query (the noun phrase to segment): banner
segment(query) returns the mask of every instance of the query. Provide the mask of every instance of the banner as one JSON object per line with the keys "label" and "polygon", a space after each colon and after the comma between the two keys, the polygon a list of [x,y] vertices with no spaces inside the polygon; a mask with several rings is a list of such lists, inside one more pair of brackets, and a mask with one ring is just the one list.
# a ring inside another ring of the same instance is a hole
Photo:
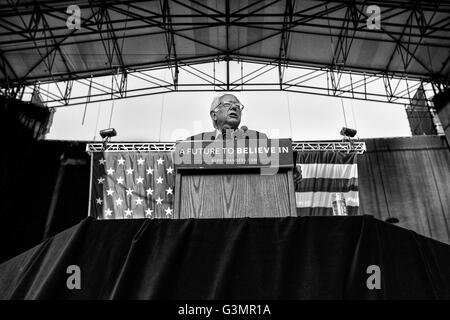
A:
{"label": "banner", "polygon": [[273,175],[277,174],[279,168],[293,168],[293,162],[292,141],[289,139],[230,139],[228,140],[192,141],[183,141],[177,144],[174,153],[174,163],[178,169],[227,169],[234,170],[238,168],[260,168],[261,175]]}

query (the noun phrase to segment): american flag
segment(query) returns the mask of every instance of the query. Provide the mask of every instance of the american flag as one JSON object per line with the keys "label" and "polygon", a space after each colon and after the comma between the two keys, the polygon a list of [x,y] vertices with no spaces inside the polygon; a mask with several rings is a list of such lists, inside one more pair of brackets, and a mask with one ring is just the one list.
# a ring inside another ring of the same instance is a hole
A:
{"label": "american flag", "polygon": [[145,218],[173,218],[174,191],[175,173],[171,152],[93,152],[92,174],[91,215],[99,219],[122,219]]}
{"label": "american flag", "polygon": [[296,159],[296,167],[301,173],[301,179],[297,179],[295,183],[296,200],[297,212],[299,216],[324,216],[333,215],[332,204],[333,195],[338,193],[344,196],[346,203],[348,215],[358,215],[359,203],[358,171],[357,158],[357,153],[327,152],[317,151],[319,152],[298,152]]}

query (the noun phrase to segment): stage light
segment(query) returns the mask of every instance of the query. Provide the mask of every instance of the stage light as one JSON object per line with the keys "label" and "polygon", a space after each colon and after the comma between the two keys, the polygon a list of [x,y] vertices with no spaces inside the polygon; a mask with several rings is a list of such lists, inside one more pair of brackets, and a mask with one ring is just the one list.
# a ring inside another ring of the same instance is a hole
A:
{"label": "stage light", "polygon": [[100,131],[100,136],[102,137],[103,141],[103,150],[104,152],[107,148],[107,145],[111,138],[117,135],[117,133],[115,129],[113,128],[109,128]]}
{"label": "stage light", "polygon": [[343,127],[340,132],[341,135],[345,137],[353,138],[357,133],[357,130],[349,128]]}
{"label": "stage light", "polygon": [[117,134],[116,130],[113,128],[109,128],[100,131],[100,136],[104,139],[110,138],[116,136]]}
{"label": "stage light", "polygon": [[385,218],[385,222],[393,224],[395,224],[399,223],[399,219],[394,217],[390,217],[386,219]]}

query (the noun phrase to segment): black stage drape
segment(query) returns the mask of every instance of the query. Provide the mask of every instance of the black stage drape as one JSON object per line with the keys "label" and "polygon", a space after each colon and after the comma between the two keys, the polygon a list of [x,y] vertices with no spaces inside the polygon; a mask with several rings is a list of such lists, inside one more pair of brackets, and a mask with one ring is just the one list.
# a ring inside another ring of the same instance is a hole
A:
{"label": "black stage drape", "polygon": [[3,150],[2,165],[0,172],[0,188],[1,192],[0,211],[0,263],[40,243],[43,239],[49,212],[53,209],[54,215],[48,230],[48,235],[53,235],[78,223],[87,216],[89,192],[89,157],[85,151],[85,143],[74,142],[44,141],[15,141],[15,145]]}
{"label": "black stage drape", "polygon": [[450,150],[444,136],[417,136],[413,137],[378,139],[366,139],[367,152],[358,157],[360,208],[361,214],[370,214],[383,220],[389,217],[395,217],[399,219],[399,226],[413,230],[428,237],[450,244]]}
{"label": "black stage drape", "polygon": [[[97,221],[89,218],[26,252],[0,265],[0,299],[450,299],[450,246],[419,235],[413,232],[378,220],[370,216],[348,217],[309,217],[176,220],[164,219]],[[66,287],[67,267],[75,264],[81,269],[81,290],[70,290]],[[372,264],[380,267],[381,289],[368,290],[366,283],[368,278],[367,269]]]}
{"label": "black stage drape", "polygon": [[89,158],[85,151],[85,143],[65,141],[65,142],[40,140],[46,132],[52,117],[52,110],[48,108],[15,99],[0,97],[0,134],[2,138],[2,145],[0,152],[0,263],[38,244],[42,241],[49,211],[53,210],[54,218],[48,229],[47,235],[53,235],[78,223],[87,216],[88,203],[89,169]]}

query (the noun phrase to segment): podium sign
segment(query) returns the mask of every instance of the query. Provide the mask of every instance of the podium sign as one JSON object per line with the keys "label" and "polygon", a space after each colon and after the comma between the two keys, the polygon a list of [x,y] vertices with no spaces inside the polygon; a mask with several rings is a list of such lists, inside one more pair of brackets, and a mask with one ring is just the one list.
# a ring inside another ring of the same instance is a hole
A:
{"label": "podium sign", "polygon": [[182,141],[176,147],[173,155],[176,173],[174,211],[174,218],[228,218],[251,217],[274,217],[297,216],[295,202],[295,196],[293,178],[293,169],[294,163],[291,139],[231,139],[229,140],[197,141]]}
{"label": "podium sign", "polygon": [[260,168],[263,175],[276,174],[279,168],[293,168],[293,162],[292,143],[290,139],[239,139],[231,140],[193,141],[184,141],[177,144],[174,154],[174,162],[177,170],[188,169],[225,169]]}

